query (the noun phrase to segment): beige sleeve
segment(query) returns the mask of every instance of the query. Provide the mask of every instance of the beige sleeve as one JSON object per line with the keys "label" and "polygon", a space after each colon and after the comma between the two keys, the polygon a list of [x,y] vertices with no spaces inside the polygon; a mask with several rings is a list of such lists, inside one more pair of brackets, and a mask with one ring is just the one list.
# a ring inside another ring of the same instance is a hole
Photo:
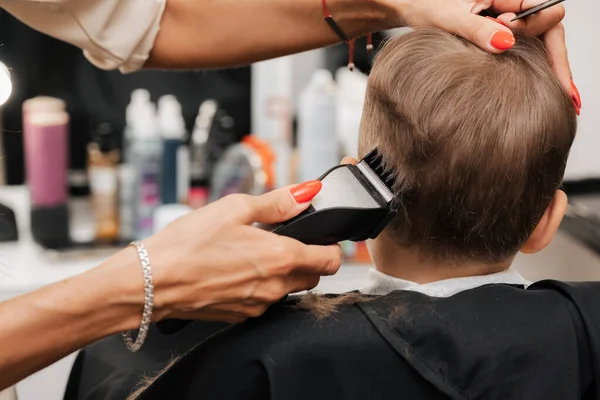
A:
{"label": "beige sleeve", "polygon": [[32,28],[48,35],[72,44],[82,49],[87,59],[99,69],[119,69],[124,73],[132,72],[140,69],[148,58],[158,32],[160,22],[167,0],[0,0],[0,7]]}

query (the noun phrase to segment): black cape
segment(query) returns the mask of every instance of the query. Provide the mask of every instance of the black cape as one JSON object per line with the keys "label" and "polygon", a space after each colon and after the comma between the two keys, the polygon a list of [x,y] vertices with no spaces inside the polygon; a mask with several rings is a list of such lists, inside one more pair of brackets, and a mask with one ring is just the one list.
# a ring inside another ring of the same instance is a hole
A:
{"label": "black cape", "polygon": [[[318,321],[310,312],[295,309],[292,302],[272,309],[261,318],[225,328],[221,325],[194,323],[175,335],[163,336],[153,330],[142,354],[128,355],[119,338],[113,337],[92,346],[81,353],[74,367],[65,399],[124,399],[139,381],[142,371],[148,374],[165,366],[174,351],[184,355],[143,393],[141,399],[259,399],[288,400],[303,399],[562,399],[600,399],[600,283],[567,283],[543,280],[526,289],[509,285],[490,285],[462,292],[448,298],[436,298],[409,291],[398,291],[369,301],[341,307],[333,316]],[[201,343],[190,350],[193,340]]]}

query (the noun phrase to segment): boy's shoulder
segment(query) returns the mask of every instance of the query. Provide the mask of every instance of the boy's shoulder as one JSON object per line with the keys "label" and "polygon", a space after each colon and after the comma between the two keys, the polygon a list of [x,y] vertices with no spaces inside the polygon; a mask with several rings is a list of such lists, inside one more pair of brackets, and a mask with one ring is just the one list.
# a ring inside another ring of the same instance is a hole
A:
{"label": "boy's shoulder", "polygon": [[[414,384],[403,389],[425,390],[415,386],[422,379],[450,398],[514,398],[516,392],[526,398],[569,398],[588,383],[579,368],[590,360],[582,361],[582,327],[577,328],[572,305],[565,297],[563,283],[549,284],[540,283],[526,290],[522,286],[498,284],[488,285],[465,291],[446,298],[432,297],[411,291],[399,291],[341,307],[327,318],[319,319],[309,311],[297,310],[293,303],[273,309],[264,317],[241,326],[234,340],[224,339],[230,345],[239,340],[238,346],[254,347],[252,356],[260,360],[269,370],[269,362],[273,366],[269,376],[284,376],[292,371],[336,371],[333,375],[328,373],[328,378],[358,376],[358,370],[368,368],[370,376],[396,376],[401,380],[410,376]],[[600,282],[584,288],[574,285],[568,289],[586,299],[600,295]],[[391,385],[395,379],[379,378],[380,384]],[[257,348],[252,343],[261,343]]]}
{"label": "boy's shoulder", "polygon": [[[600,343],[600,331],[593,331],[599,317],[581,318],[594,302],[600,301],[600,283],[572,284],[554,281],[541,281],[525,289],[519,285],[492,284],[464,291],[447,298],[430,297],[417,293],[393,292],[381,301],[360,305],[381,334],[410,364],[422,376],[452,398],[515,398],[516,393],[521,398],[577,398],[591,383],[594,363],[590,355],[599,351],[593,349],[595,343]],[[398,304],[402,304],[402,312],[394,312]]]}

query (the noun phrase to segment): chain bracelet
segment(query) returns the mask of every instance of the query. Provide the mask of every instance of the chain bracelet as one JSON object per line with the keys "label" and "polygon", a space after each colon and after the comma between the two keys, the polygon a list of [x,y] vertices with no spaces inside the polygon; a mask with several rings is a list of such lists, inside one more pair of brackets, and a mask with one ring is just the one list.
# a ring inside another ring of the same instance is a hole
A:
{"label": "chain bracelet", "polygon": [[152,315],[154,303],[154,291],[152,269],[149,257],[144,245],[140,242],[136,241],[130,244],[130,246],[135,248],[138,254],[142,266],[144,281],[144,304],[142,318],[138,334],[135,341],[132,339],[130,331],[123,332],[122,334],[128,350],[134,353],[138,351],[143,345],[148,333]]}

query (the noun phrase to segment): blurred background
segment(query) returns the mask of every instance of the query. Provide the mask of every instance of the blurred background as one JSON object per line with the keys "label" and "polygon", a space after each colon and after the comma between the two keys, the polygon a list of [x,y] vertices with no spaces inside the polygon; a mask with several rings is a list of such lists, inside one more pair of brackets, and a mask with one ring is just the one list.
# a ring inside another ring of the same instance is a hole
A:
{"label": "blurred background", "polygon": [[[370,62],[364,40],[357,42],[356,71],[347,70],[348,51],[344,44],[235,69],[181,72],[146,71],[128,75],[98,70],[85,60],[80,50],[29,29],[0,10],[0,60],[11,69],[13,93],[0,112],[0,301],[90,268],[132,239],[143,239],[176,218],[228,194],[238,192],[259,194],[283,185],[316,178],[346,155],[355,156],[359,125]],[[583,104],[578,133],[568,164],[564,187],[570,199],[570,207],[556,239],[547,250],[532,256],[518,256],[514,264],[528,279],[600,280],[600,115],[599,47],[593,38],[596,11],[600,13],[600,3],[594,0],[567,1],[566,31],[573,76],[581,94]],[[355,290],[370,264],[364,243],[343,243],[346,261],[339,275],[323,280],[320,287],[323,291]],[[18,385],[20,399],[61,399],[66,366],[49,368]],[[374,47],[393,32],[383,32],[374,35]]]}
{"label": "blurred background", "polygon": [[[233,192],[257,194],[288,184],[316,178],[346,155],[355,155],[360,118],[371,58],[367,54],[364,38],[357,43],[356,70],[351,73],[346,66],[348,55],[345,44],[234,69],[180,72],[146,71],[127,75],[99,70],[85,60],[80,50],[32,30],[0,10],[0,59],[11,69],[13,94],[0,109],[1,138],[0,180],[7,217],[1,222],[8,226],[0,237],[6,244],[29,237],[44,257],[74,258],[116,248],[133,239],[143,239],[181,215]],[[600,164],[597,160],[600,97],[595,73],[600,65],[600,57],[587,37],[593,23],[590,11],[600,6],[591,0],[567,3],[567,39],[573,75],[584,102],[579,131],[568,165],[564,186],[572,203],[556,244],[571,242],[594,254],[600,250],[600,201],[595,201],[600,189]],[[369,258],[363,243],[344,243],[347,263],[368,265]],[[543,258],[537,257],[518,264],[534,272],[539,263],[556,262],[558,257]],[[398,31],[375,33],[375,49],[388,36]],[[569,253],[572,264],[575,252],[568,247],[558,253]],[[586,276],[596,269],[582,267]]]}

